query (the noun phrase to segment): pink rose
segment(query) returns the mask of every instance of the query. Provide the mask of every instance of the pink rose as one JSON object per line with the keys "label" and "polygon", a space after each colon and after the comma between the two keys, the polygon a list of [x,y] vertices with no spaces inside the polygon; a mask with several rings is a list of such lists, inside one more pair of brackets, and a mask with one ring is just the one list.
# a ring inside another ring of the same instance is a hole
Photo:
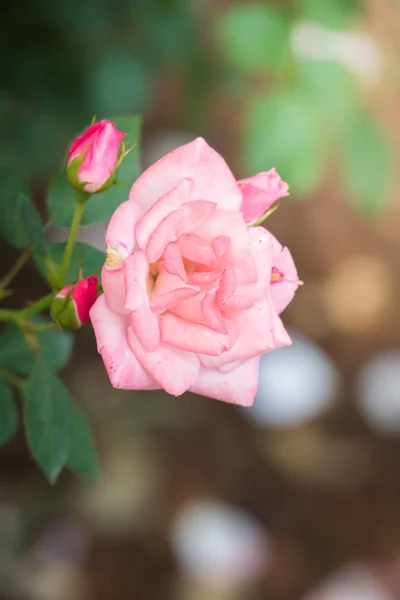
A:
{"label": "pink rose", "polygon": [[98,276],[91,276],[91,277],[83,279],[74,284],[68,285],[58,292],[53,301],[50,310],[52,319],[62,327],[70,329],[77,329],[89,322],[89,312],[98,297]]}
{"label": "pink rose", "polygon": [[291,343],[278,314],[289,302],[298,284],[296,271],[289,253],[264,228],[247,226],[241,211],[243,194],[225,162],[203,139],[199,138],[168,154],[143,173],[131,188],[129,200],[118,207],[109,224],[106,237],[108,257],[102,272],[103,294],[90,311],[99,349],[113,387],[127,389],[164,389],[171,394],[180,395],[187,390],[224,401],[247,406],[253,402],[257,386],[259,358],[263,353]]}
{"label": "pink rose", "polygon": [[266,212],[271,205],[279,199],[288,195],[288,184],[282,181],[275,169],[269,171],[260,173],[258,175],[237,181],[242,191],[243,198],[241,208],[244,218],[247,223],[254,223]]}
{"label": "pink rose", "polygon": [[[118,154],[122,139],[127,134],[119,132],[113,123],[107,120],[103,120],[92,125],[81,135],[74,141],[70,148],[68,158],[68,175],[72,185],[89,193],[94,193],[98,191],[108,183],[111,184],[114,179],[118,160]],[[76,163],[72,162],[78,159]]]}

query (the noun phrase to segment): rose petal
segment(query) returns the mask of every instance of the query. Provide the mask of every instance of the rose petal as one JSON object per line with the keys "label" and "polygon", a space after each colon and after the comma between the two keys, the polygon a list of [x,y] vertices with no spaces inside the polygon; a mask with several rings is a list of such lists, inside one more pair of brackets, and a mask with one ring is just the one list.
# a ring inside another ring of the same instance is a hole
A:
{"label": "rose petal", "polygon": [[257,390],[259,363],[259,356],[244,362],[238,366],[228,374],[212,369],[201,368],[195,383],[190,386],[189,391],[198,394],[211,397],[221,401],[247,407],[252,405]]}
{"label": "rose petal", "polygon": [[238,285],[236,291],[238,295],[244,296],[254,301],[259,301],[266,297],[270,284],[271,277],[272,259],[274,251],[273,242],[273,236],[267,230],[262,227],[250,227],[249,232],[250,242],[252,254],[254,258],[258,275],[257,280],[253,283],[242,283]]}
{"label": "rose petal", "polygon": [[210,327],[216,331],[226,334],[227,330],[219,307],[217,303],[216,292],[214,291],[209,291],[204,297],[201,304],[202,311],[205,321]]}
{"label": "rose petal", "polygon": [[132,311],[136,310],[144,305],[148,305],[148,300],[147,287],[149,275],[149,262],[144,252],[140,251],[137,251],[125,260],[125,279],[127,292],[124,306],[127,310]]}
{"label": "rose petal", "polygon": [[135,248],[135,227],[142,215],[142,211],[139,206],[131,202],[127,201],[118,206],[111,219],[108,225],[106,235],[106,244],[117,250],[125,250],[124,258],[130,254]]}
{"label": "rose petal", "polygon": [[240,209],[246,222],[252,223],[258,220],[267,210],[270,206],[280,198],[287,196],[289,187],[287,183],[282,181],[275,169],[266,172],[262,172],[252,177],[238,181],[238,184],[241,189],[243,198]]}
{"label": "rose petal", "polygon": [[180,209],[182,204],[188,200],[190,191],[193,186],[192,180],[186,178],[178,182],[176,186],[171,189],[166,190],[165,194],[157,199],[148,209],[143,215],[137,224],[135,230],[137,242],[140,248],[144,250],[152,233],[161,222],[164,219],[175,210]]}
{"label": "rose petal", "polygon": [[204,317],[201,305],[202,301],[208,291],[202,290],[195,296],[187,300],[181,302],[170,308],[170,311],[179,316],[190,321],[200,322],[204,322]]}
{"label": "rose petal", "polygon": [[164,312],[174,306],[180,302],[187,300],[193,297],[198,294],[198,290],[193,288],[185,287],[177,288],[163,294],[159,295],[155,298],[151,300],[150,304],[150,308],[152,312],[159,314]]}
{"label": "rose petal", "polygon": [[191,272],[187,273],[186,277],[189,282],[195,285],[204,286],[209,286],[215,283],[222,275],[220,271],[200,271],[198,272]]}
{"label": "rose petal", "polygon": [[200,225],[204,222],[208,220],[216,208],[218,203],[202,200],[194,200],[183,204],[182,206],[185,210],[185,213],[182,225],[182,232],[187,232]]}
{"label": "rose petal", "polygon": [[191,322],[181,318],[171,313],[167,313],[160,318],[161,337],[162,341],[182,350],[195,353],[201,353],[213,356],[217,356],[221,354],[231,347],[232,343],[228,335],[220,333],[203,324]]}
{"label": "rose petal", "polygon": [[[238,367],[243,364],[243,361],[239,361],[241,360],[237,361],[231,362],[220,366],[218,369],[220,372],[225,373],[229,373]],[[254,359],[249,359],[252,360]]]}
{"label": "rose petal", "polygon": [[128,340],[132,350],[142,365],[160,385],[163,388],[170,394],[177,396],[182,394],[193,384],[197,377],[199,372],[200,364],[196,355],[190,352],[183,351],[163,343],[153,352],[147,352],[137,339],[131,329],[128,329]]}
{"label": "rose petal", "polygon": [[180,227],[184,213],[184,209],[180,208],[172,212],[165,217],[154,230],[149,239],[146,248],[146,254],[150,262],[156,262],[162,255],[168,243],[169,243],[176,239],[179,234],[181,227]]}
{"label": "rose petal", "polygon": [[281,321],[274,311],[270,299],[256,303],[251,309],[238,313],[233,321],[238,328],[239,332],[239,336],[234,346],[229,350],[220,356],[214,357],[199,354],[199,356],[202,366],[209,368],[218,368],[227,363],[239,360],[241,361],[249,359],[285,345],[289,345],[291,341]]}
{"label": "rose petal", "polygon": [[150,390],[159,389],[160,385],[155,381],[139,362],[129,346],[127,337],[128,323],[127,318],[116,315],[107,308],[104,295],[100,295],[90,312],[90,317],[94,330],[97,342],[98,350],[101,355],[111,383],[115,388],[137,390]]}
{"label": "rose petal", "polygon": [[230,239],[228,236],[224,235],[218,235],[213,241],[213,248],[215,253],[218,258],[220,258],[229,251],[230,247]]}
{"label": "rose petal", "polygon": [[177,276],[186,282],[188,281],[181,253],[178,245],[174,242],[170,242],[166,247],[163,254],[162,259],[165,270],[169,273]]}
{"label": "rose petal", "polygon": [[160,344],[160,336],[158,320],[156,315],[150,310],[147,289],[147,283],[149,276],[149,265],[146,255],[141,251],[137,251],[129,257],[125,262],[125,282],[127,293],[124,307],[130,311],[129,319],[129,323],[137,338],[146,350],[150,352],[154,351]]}
{"label": "rose petal", "polygon": [[210,266],[217,265],[217,259],[213,250],[200,236],[193,233],[184,233],[177,238],[177,243],[180,249],[182,257],[190,261],[203,265]]}
{"label": "rose petal", "polygon": [[150,309],[151,308],[147,304],[140,307],[131,313],[128,318],[129,320],[129,324],[136,337],[146,351],[151,352],[155,351],[160,345],[160,332],[158,318]]}
{"label": "rose petal", "polygon": [[179,147],[166,155],[144,172],[136,181],[130,191],[129,199],[141,206],[143,210],[147,210],[159,199],[175,187],[185,178],[193,179],[194,185],[190,192],[190,197],[186,200],[205,200],[217,203],[219,207],[235,211],[239,210],[242,199],[241,193],[233,175],[223,158],[206,143],[204,139],[198,138],[188,144]]}
{"label": "rose petal", "polygon": [[125,268],[123,263],[118,269],[109,269],[106,263],[103,267],[101,276],[101,280],[105,298],[108,308],[115,313],[121,315],[128,315],[130,311],[124,308],[126,296],[125,275]]}
{"label": "rose petal", "polygon": [[236,275],[235,270],[232,263],[228,263],[222,275],[219,288],[217,294],[217,301],[220,307],[223,307],[234,294],[236,289]]}
{"label": "rose petal", "polygon": [[223,312],[229,314],[234,312],[247,310],[253,306],[254,302],[245,296],[239,295],[235,295],[227,300],[222,306],[221,309]]}
{"label": "rose petal", "polygon": [[77,137],[71,145],[68,155],[68,162],[70,162],[85,151],[93,141],[98,131],[104,127],[104,121],[96,122],[86,129],[81,135]]}
{"label": "rose petal", "polygon": [[279,315],[285,309],[292,300],[298,287],[301,283],[298,278],[296,267],[290,252],[288,248],[283,246],[271,235],[273,246],[273,251],[272,266],[276,269],[278,276],[274,280],[270,278],[271,284],[269,288],[269,292],[276,311]]}
{"label": "rose petal", "polygon": [[230,244],[228,255],[235,265],[235,267],[245,264],[247,259],[251,258],[250,243],[248,228],[244,221],[241,213],[228,210],[222,210],[218,208],[205,223],[193,230],[193,233],[201,237],[205,242],[211,246],[216,238],[229,232]]}
{"label": "rose petal", "polygon": [[200,290],[199,287],[190,283],[184,282],[179,276],[168,273],[165,269],[161,269],[157,278],[154,289],[151,294],[151,301],[155,300],[159,297],[171,291],[184,288],[193,291],[197,294]]}

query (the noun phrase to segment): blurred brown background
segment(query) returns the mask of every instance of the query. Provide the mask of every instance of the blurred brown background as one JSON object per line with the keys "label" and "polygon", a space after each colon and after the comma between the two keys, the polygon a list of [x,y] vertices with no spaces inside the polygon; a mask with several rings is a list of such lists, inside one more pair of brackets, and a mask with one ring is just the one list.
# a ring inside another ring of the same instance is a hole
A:
{"label": "blurred brown background", "polygon": [[[29,458],[23,433],[0,451],[0,600],[298,600],[395,600],[400,597],[400,201],[399,159],[400,153],[400,9],[394,0],[257,2],[256,18],[236,11],[254,3],[190,0],[177,2],[66,3],[42,3],[30,27],[18,28],[17,9],[8,9],[15,36],[26,30],[37,53],[37,73],[29,63],[23,73],[23,52],[10,59],[4,76],[7,90],[2,103],[9,161],[26,160],[25,170],[44,174],[52,170],[52,155],[93,112],[144,111],[142,161],[144,168],[172,148],[200,134],[224,156],[238,178],[276,165],[295,190],[266,225],[293,252],[303,285],[283,317],[295,340],[293,348],[276,352],[263,361],[255,409],[241,409],[189,394],[177,399],[163,394],[112,391],[89,328],[76,334],[74,358],[64,374],[75,398],[81,403],[96,431],[102,473],[99,485],[87,484],[65,474],[54,488],[50,487]],[[20,303],[44,291],[34,269],[28,267],[17,280]],[[45,62],[56,44],[61,74],[75,78],[68,91],[58,84],[62,76]],[[277,11],[260,33],[253,31],[263,7]],[[316,103],[298,104],[297,74]],[[101,247],[103,226],[81,234]],[[267,100],[276,94],[276,106],[289,107],[282,117],[271,111]],[[9,248],[1,246],[4,269],[16,259]],[[350,93],[332,63],[345,71],[355,95]],[[301,79],[302,68],[312,63],[311,78]],[[99,72],[104,73],[89,85],[85,73]],[[55,43],[55,31],[65,25],[64,38]],[[360,115],[368,122],[363,130],[355,127]],[[39,138],[52,149],[35,150]],[[281,43],[281,55],[270,58]]]}

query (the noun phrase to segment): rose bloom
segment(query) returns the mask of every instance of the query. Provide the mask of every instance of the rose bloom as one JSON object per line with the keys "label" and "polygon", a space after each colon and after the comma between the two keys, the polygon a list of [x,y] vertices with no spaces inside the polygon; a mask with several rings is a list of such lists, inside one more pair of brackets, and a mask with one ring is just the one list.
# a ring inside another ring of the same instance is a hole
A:
{"label": "rose bloom", "polygon": [[[86,192],[91,193],[95,193],[103,188],[110,178],[113,178],[118,160],[118,155],[122,140],[127,134],[118,131],[114,123],[107,120],[103,120],[99,122],[94,123],[82,134],[74,141],[70,148],[68,156],[68,173],[72,186],[81,188]],[[79,157],[81,160],[77,173],[70,169],[71,163]]]}
{"label": "rose bloom", "polygon": [[199,138],[166,155],[142,174],[132,187],[127,201],[118,207],[109,224],[106,236],[107,259],[102,272],[103,295],[98,298],[90,313],[100,353],[113,386],[121,389],[150,390],[163,388],[169,393],[177,396],[188,391],[244,406],[251,406],[256,392],[260,355],[292,343],[278,315],[290,302],[299,283],[295,266],[289,252],[264,228],[251,226],[243,216],[249,214],[254,222],[277,198],[287,194],[287,187],[274,171],[237,182],[222,157]]}

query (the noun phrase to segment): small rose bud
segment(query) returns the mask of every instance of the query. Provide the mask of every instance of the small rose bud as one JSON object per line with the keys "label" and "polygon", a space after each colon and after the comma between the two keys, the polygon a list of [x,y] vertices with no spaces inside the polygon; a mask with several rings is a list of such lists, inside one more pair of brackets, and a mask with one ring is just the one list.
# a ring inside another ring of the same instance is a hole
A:
{"label": "small rose bud", "polygon": [[107,120],[103,120],[93,124],[81,135],[74,141],[69,150],[67,171],[69,182],[76,190],[90,194],[101,192],[109,188],[114,182],[119,165],[125,154],[125,150],[122,140],[126,134],[118,131],[114,123]]}
{"label": "small rose bud", "polygon": [[68,285],[61,290],[53,300],[50,310],[52,320],[58,324],[63,328],[70,329],[77,329],[89,322],[89,312],[98,296],[98,276],[92,276],[91,277],[83,279],[72,285]]}
{"label": "small rose bud", "polygon": [[237,182],[242,192],[242,198],[241,211],[246,222],[253,224],[259,220],[277,200],[288,195],[288,184],[283,181],[274,168],[267,172],[262,172],[254,176]]}

